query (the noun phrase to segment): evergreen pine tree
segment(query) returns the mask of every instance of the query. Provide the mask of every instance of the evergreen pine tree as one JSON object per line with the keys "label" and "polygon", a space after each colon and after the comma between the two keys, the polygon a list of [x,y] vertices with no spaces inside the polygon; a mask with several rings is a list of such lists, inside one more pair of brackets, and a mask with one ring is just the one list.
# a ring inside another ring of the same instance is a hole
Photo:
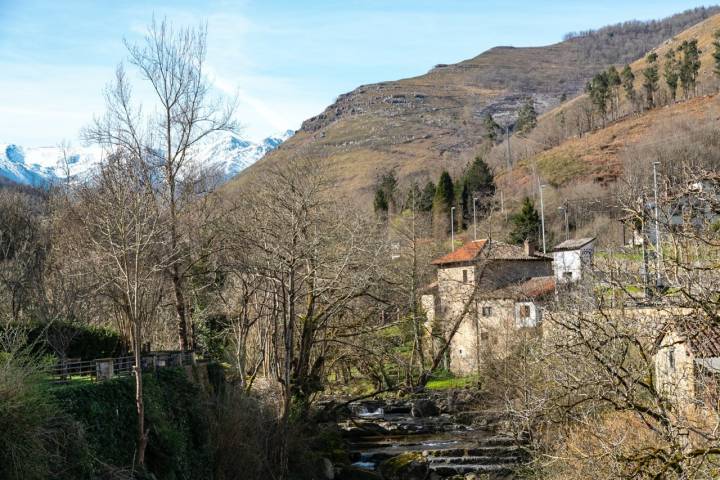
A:
{"label": "evergreen pine tree", "polygon": [[610,90],[609,80],[607,72],[602,72],[595,75],[587,85],[585,90],[588,94],[593,105],[600,115],[604,126],[607,116],[607,111],[608,103],[611,97]]}
{"label": "evergreen pine tree", "polygon": [[374,206],[376,212],[395,213],[397,209],[397,177],[394,169],[382,173],[377,179],[375,191]]}
{"label": "evergreen pine tree", "polygon": [[696,83],[701,64],[700,57],[701,52],[698,48],[698,43],[697,38],[689,41],[685,41],[677,48],[682,55],[680,62],[679,76],[681,85],[686,99],[690,97],[691,92],[695,92]]}
{"label": "evergreen pine tree", "polygon": [[664,78],[670,92],[671,100],[675,102],[677,94],[677,90],[680,74],[680,63],[677,58],[675,49],[671,49],[665,54]]}
{"label": "evergreen pine tree", "polygon": [[443,171],[440,176],[433,200],[432,213],[433,211],[433,227],[437,236],[443,236],[450,232],[450,209],[454,202],[455,194],[452,179],[447,171]]}
{"label": "evergreen pine tree", "polygon": [[520,211],[511,217],[512,229],[509,238],[509,242],[513,244],[521,244],[527,239],[538,242],[540,233],[541,223],[540,216],[533,203],[529,197],[525,197]]}
{"label": "evergreen pine tree", "polygon": [[384,190],[381,188],[376,188],[374,198],[374,210],[377,216],[383,216],[387,215],[389,206]]}
{"label": "evergreen pine tree", "polygon": [[468,224],[472,219],[473,203],[473,198],[477,197],[479,199],[476,205],[476,212],[485,214],[489,209],[489,199],[494,195],[495,191],[494,177],[492,172],[486,162],[480,157],[476,157],[472,164],[469,165],[463,177],[463,192],[462,201],[463,211],[465,218]]}
{"label": "evergreen pine tree", "polygon": [[636,105],[637,99],[637,94],[634,87],[635,76],[629,64],[626,64],[621,73],[621,79],[626,98],[633,106],[634,110]]}
{"label": "evergreen pine tree", "polygon": [[420,206],[421,202],[422,193],[417,183],[418,182],[413,182],[407,192],[403,207],[403,210],[413,211],[413,210],[417,211],[421,210]]}
{"label": "evergreen pine tree", "polygon": [[658,89],[659,76],[657,62],[657,54],[653,52],[646,56],[647,65],[643,72],[643,88],[645,92],[645,97],[647,108],[652,109],[655,105],[655,93]]}
{"label": "evergreen pine tree", "polygon": [[429,212],[432,210],[434,195],[435,197],[436,185],[432,181],[428,181],[423,190],[420,199],[419,210],[425,212]]}
{"label": "evergreen pine tree", "polygon": [[720,78],[720,29],[714,32],[714,41],[712,42],[713,50],[712,57],[714,61],[714,67],[713,71],[716,77]]}
{"label": "evergreen pine tree", "polygon": [[534,129],[537,125],[537,113],[534,107],[534,100],[530,96],[518,111],[518,116],[515,128],[521,133],[527,133]]}
{"label": "evergreen pine tree", "polygon": [[622,84],[622,81],[619,73],[615,66],[610,66],[606,73],[610,96],[611,105],[611,109],[613,118],[617,118],[617,115],[619,107],[619,90]]}
{"label": "evergreen pine tree", "polygon": [[500,125],[496,122],[490,113],[486,113],[483,120],[483,126],[485,130],[484,137],[488,140],[493,143],[497,143],[501,129]]}

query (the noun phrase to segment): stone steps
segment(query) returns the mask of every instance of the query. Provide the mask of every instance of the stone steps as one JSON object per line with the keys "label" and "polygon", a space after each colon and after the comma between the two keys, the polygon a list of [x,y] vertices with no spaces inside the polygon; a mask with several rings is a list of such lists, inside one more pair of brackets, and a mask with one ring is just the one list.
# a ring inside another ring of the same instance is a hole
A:
{"label": "stone steps", "polygon": [[428,460],[431,466],[434,465],[479,465],[516,464],[521,462],[522,458],[518,456],[506,455],[508,456],[478,456],[456,457],[430,457]]}
{"label": "stone steps", "polygon": [[442,478],[451,477],[457,475],[472,473],[491,473],[497,475],[511,475],[518,465],[514,463],[506,463],[508,464],[479,465],[465,464],[461,465],[449,464],[440,464],[430,465],[429,470]]}

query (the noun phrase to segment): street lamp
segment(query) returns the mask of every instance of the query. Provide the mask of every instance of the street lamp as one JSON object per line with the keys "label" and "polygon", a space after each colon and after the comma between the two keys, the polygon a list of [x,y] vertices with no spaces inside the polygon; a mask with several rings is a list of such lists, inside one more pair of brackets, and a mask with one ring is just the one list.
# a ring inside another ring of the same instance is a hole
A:
{"label": "street lamp", "polygon": [[546,246],[545,229],[544,210],[543,193],[543,189],[548,185],[542,184],[539,187],[540,202],[541,212],[541,230],[542,236],[543,254],[546,254]]}
{"label": "street lamp", "polygon": [[476,219],[476,202],[478,199],[477,197],[473,197],[473,222],[474,236],[474,240],[477,240],[477,236]]}
{"label": "street lamp", "polygon": [[568,211],[566,203],[565,205],[558,207],[558,210],[562,211],[564,214],[565,226],[566,240],[569,240],[569,226]]}
{"label": "street lamp", "polygon": [[451,250],[454,251],[454,213],[455,207],[451,207]]}

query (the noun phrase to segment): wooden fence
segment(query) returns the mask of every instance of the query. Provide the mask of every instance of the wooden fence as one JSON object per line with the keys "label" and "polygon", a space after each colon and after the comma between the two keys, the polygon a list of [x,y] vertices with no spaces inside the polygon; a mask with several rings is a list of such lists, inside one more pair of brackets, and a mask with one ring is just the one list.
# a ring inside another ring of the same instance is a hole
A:
{"label": "wooden fence", "polygon": [[[122,376],[128,376],[133,374],[135,365],[135,356],[124,356],[112,358],[104,358],[92,360],[72,359],[64,359],[49,367],[46,371],[52,381],[61,382],[69,380],[74,377],[88,377],[96,381],[101,381]],[[174,351],[170,352],[149,352],[141,355],[141,366],[143,371],[152,371],[159,368],[174,367],[193,364],[197,362],[194,352],[185,352]]]}

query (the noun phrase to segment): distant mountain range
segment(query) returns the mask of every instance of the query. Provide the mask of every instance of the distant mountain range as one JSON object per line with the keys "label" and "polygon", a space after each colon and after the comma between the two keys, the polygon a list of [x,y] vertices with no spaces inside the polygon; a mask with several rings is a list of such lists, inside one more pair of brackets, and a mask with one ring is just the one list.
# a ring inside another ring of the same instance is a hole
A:
{"label": "distant mountain range", "polygon": [[[15,144],[0,143],[0,178],[24,185],[43,187],[66,178],[68,174],[74,178],[80,178],[92,171],[102,158],[102,150],[98,147],[84,147],[70,148],[67,162],[63,162],[63,153],[61,147],[25,147]],[[195,158],[206,167],[210,167],[223,173],[226,179],[231,178],[276,148],[294,133],[291,129],[280,134],[271,136],[259,142],[250,141],[230,133],[217,134],[210,140],[198,146]]]}

